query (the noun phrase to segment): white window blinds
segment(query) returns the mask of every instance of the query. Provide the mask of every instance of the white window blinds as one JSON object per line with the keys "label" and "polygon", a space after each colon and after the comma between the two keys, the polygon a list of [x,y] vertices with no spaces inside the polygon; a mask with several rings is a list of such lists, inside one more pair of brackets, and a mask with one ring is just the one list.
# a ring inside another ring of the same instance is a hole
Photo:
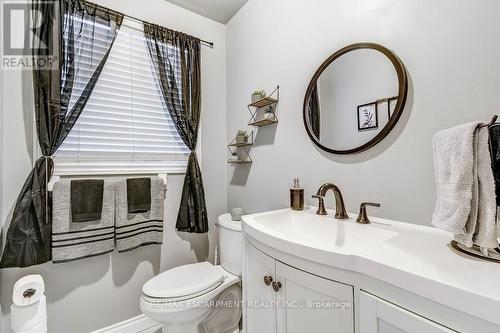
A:
{"label": "white window blinds", "polygon": [[[118,33],[102,72],[86,105],[74,127],[54,156],[56,174],[73,174],[77,171],[87,170],[91,173],[170,171],[184,171],[189,151],[178,134],[169,114],[154,74],[142,31],[122,25]],[[92,61],[82,54],[74,89],[83,89],[87,80],[81,79],[91,74],[85,70],[85,61]],[[104,52],[104,48],[100,49],[98,39],[91,52]],[[179,67],[175,76],[179,77]],[[105,34],[105,27],[100,27]]]}

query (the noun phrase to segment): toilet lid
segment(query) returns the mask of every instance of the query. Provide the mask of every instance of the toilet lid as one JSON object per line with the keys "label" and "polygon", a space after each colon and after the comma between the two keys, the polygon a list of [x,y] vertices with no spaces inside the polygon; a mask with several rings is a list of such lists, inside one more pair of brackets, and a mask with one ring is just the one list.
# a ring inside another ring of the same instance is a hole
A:
{"label": "toilet lid", "polygon": [[198,293],[211,288],[215,285],[219,284],[225,279],[220,269],[207,262],[190,264],[177,267],[166,271],[154,277],[145,283],[142,290],[145,295],[156,298],[175,298]]}

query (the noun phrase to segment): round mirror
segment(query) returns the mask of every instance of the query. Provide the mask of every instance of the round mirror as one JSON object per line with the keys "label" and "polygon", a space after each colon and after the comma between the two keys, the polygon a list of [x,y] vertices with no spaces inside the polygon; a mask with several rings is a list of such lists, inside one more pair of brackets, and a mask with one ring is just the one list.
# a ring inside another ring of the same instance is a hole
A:
{"label": "round mirror", "polygon": [[394,53],[383,46],[372,43],[358,43],[346,47],[334,53],[321,65],[312,78],[305,95],[303,113],[305,126],[308,134],[315,144],[325,151],[337,154],[348,154],[360,152],[373,146],[382,140],[392,129],[399,119],[405,104],[407,92],[407,78],[404,65]]}

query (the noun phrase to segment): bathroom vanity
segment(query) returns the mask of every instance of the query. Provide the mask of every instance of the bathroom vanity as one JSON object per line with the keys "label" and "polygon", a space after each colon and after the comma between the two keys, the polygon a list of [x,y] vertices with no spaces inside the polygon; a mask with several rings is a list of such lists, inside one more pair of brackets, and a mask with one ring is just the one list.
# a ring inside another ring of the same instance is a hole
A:
{"label": "bathroom vanity", "polygon": [[247,333],[280,333],[329,332],[386,333],[409,332],[421,333],[448,332],[500,332],[500,265],[464,256],[448,246],[453,234],[432,228],[370,217],[372,224],[363,225],[355,223],[356,214],[350,214],[349,220],[337,220],[330,210],[326,216],[315,215],[316,209],[311,208],[303,211],[281,210],[243,216],[244,241],[243,296],[247,306],[244,311],[244,326]]}

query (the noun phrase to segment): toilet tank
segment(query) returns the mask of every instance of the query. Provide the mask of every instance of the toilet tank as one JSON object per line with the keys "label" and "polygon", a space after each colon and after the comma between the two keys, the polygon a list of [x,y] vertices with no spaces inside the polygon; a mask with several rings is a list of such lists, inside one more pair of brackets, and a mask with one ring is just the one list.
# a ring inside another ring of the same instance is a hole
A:
{"label": "toilet tank", "polygon": [[241,221],[232,221],[230,214],[224,214],[218,217],[219,249],[219,260],[222,267],[229,272],[240,277],[242,273],[242,265],[243,249],[241,228],[242,229]]}

